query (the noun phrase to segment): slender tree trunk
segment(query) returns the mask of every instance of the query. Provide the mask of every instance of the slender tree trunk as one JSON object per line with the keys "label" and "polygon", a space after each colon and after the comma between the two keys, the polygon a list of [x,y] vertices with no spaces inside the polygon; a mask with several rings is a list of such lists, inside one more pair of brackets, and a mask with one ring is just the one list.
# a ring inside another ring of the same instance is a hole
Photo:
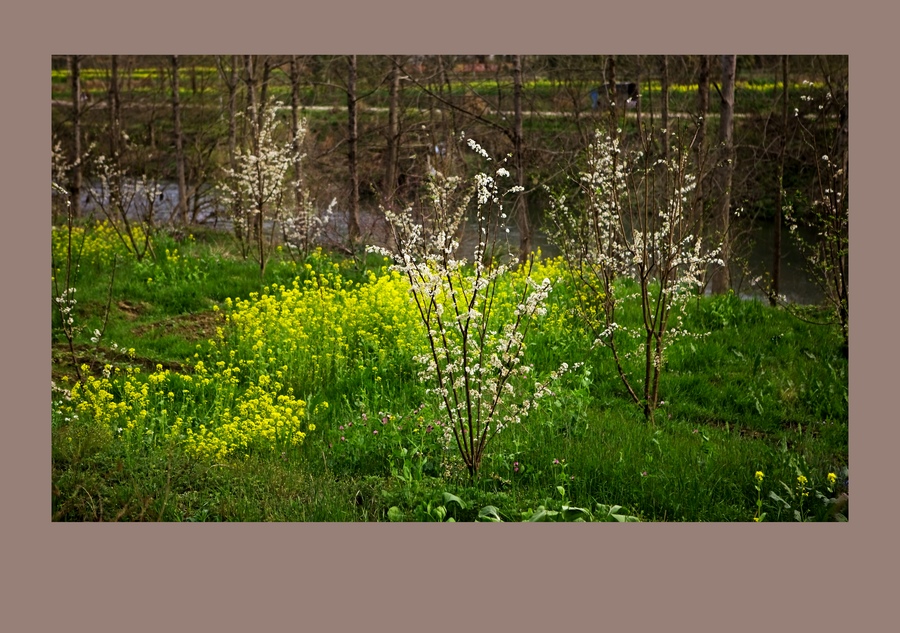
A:
{"label": "slender tree trunk", "polygon": [[701,55],[698,79],[698,127],[694,149],[695,155],[697,178],[696,183],[696,214],[693,219],[697,235],[703,235],[703,222],[705,217],[706,199],[706,185],[707,137],[709,105],[710,70],[710,60],[708,55]]}
{"label": "slender tree trunk", "polygon": [[387,150],[385,160],[385,171],[382,197],[385,207],[389,209],[393,207],[396,190],[398,173],[400,130],[399,116],[400,102],[400,66],[392,56],[389,60],[391,65],[390,74],[390,85],[389,118],[387,134]]}
{"label": "slender tree trunk", "polygon": [[110,121],[110,131],[109,135],[110,147],[110,155],[114,160],[118,161],[120,150],[120,144],[121,134],[120,130],[121,118],[121,109],[119,89],[118,68],[118,55],[111,55],[110,82],[108,92],[108,105]]}
{"label": "slender tree trunk", "polygon": [[606,80],[608,101],[610,137],[614,139],[618,136],[617,131],[617,121],[616,84],[616,63],[615,56],[610,55],[606,60],[605,76]]}
{"label": "slender tree trunk", "polygon": [[524,190],[525,182],[524,140],[523,127],[523,68],[521,55],[513,55],[514,97],[514,145],[517,185],[520,189],[516,196],[515,204],[517,222],[520,233],[520,262],[524,264],[532,250],[532,229],[529,221],[526,194]]}
{"label": "slender tree trunk", "polygon": [[671,132],[669,129],[669,80],[668,55],[663,55],[660,60],[661,70],[661,125],[662,133],[661,144],[663,156],[667,163],[670,157],[670,136]]}
{"label": "slender tree trunk", "polygon": [[350,247],[354,249],[360,237],[359,207],[360,203],[358,161],[357,86],[357,59],[356,55],[347,56],[348,68],[347,101],[348,105],[348,163],[351,183],[350,202],[350,208],[348,214],[348,239]]}
{"label": "slender tree trunk", "polygon": [[[256,63],[253,56],[249,55],[244,55],[244,81],[246,85],[247,99],[247,107],[253,125],[258,125],[260,110],[256,92],[257,78],[255,69]],[[254,152],[258,154],[259,148],[257,142],[256,135],[253,133],[252,138],[253,148]]]}
{"label": "slender tree trunk", "polygon": [[300,72],[299,63],[296,56],[290,56],[290,63],[292,134],[292,146],[294,154],[294,184],[293,188],[296,211],[295,215],[298,219],[302,219],[302,225],[301,229],[303,233],[302,247],[304,251],[309,247],[310,223],[304,198],[302,183],[303,178],[301,160],[300,131]]}
{"label": "slender tree trunk", "polygon": [[272,68],[272,59],[268,56],[263,56],[263,62],[262,75],[259,84],[260,95],[259,99],[258,118],[258,125],[260,129],[262,128],[268,96],[268,89]]}
{"label": "slender tree trunk", "polygon": [[723,294],[730,288],[731,284],[729,268],[731,249],[730,223],[731,191],[734,169],[734,148],[733,144],[734,114],[734,88],[736,65],[736,55],[722,55],[721,59],[722,69],[722,89],[720,95],[720,117],[719,140],[720,150],[719,173],[719,199],[716,211],[716,238],[721,241],[723,266],[716,266],[713,273],[711,290],[715,294]]}
{"label": "slender tree trunk", "polygon": [[[697,140],[694,149],[697,168],[697,196],[699,216],[694,219],[702,223],[703,217],[703,210],[706,204],[706,134],[708,128],[707,119],[709,115],[709,55],[700,55],[700,74],[697,80]],[[702,235],[702,224],[698,229],[698,235]]]}
{"label": "slender tree trunk", "polygon": [[772,285],[769,299],[772,306],[776,305],[778,296],[780,292],[782,245],[782,215],[784,186],[783,181],[786,146],[787,142],[788,110],[788,55],[782,55],[782,131],[779,151],[778,186],[773,231],[773,254]]}
{"label": "slender tree trunk", "polygon": [[81,200],[81,194],[83,183],[83,173],[81,139],[82,135],[81,126],[81,119],[83,106],[80,76],[80,70],[81,56],[77,55],[69,56],[70,73],[72,84],[73,123],[73,150],[72,171],[70,185],[72,204],[72,214],[77,218],[82,215]]}
{"label": "slender tree trunk", "polygon": [[[449,108],[449,132],[446,136],[446,155],[448,159],[453,151],[454,161],[460,161],[460,155],[459,144],[451,141],[458,138],[458,132],[459,128],[458,117],[458,111],[454,108]],[[447,71],[447,64],[443,55],[437,55],[438,77],[438,94],[442,99],[446,96],[447,100],[452,98],[452,89],[450,77]],[[443,124],[447,119],[447,108],[442,108],[441,113],[441,118]],[[445,159],[443,166],[444,170],[448,170],[448,163]]]}
{"label": "slender tree trunk", "polygon": [[[248,109],[250,116],[250,122],[251,130],[250,137],[254,154],[259,155],[259,135],[263,113],[264,104],[259,102],[256,89],[258,81],[256,70],[258,65],[258,59],[247,54],[244,58],[244,79],[247,89]],[[249,228],[248,240],[252,239],[259,245],[261,244],[263,227],[262,219],[263,213],[262,204],[257,201],[252,217],[252,224]]]}
{"label": "slender tree trunk", "polygon": [[[226,85],[228,96],[228,154],[229,166],[233,173],[238,169],[237,156],[237,101],[239,81],[238,71],[239,59],[237,55],[232,54],[230,68],[226,68],[223,56],[217,56],[216,61],[220,76]],[[240,220],[243,213],[243,205],[238,191],[238,199],[232,202],[231,215],[234,225],[234,232],[242,249],[242,255],[246,258],[247,252],[244,246],[244,234]]]}
{"label": "slender tree trunk", "polygon": [[[108,105],[110,121],[109,137],[110,147],[110,159],[115,168],[115,182],[110,183],[110,202],[114,208],[120,209],[122,205],[123,176],[121,150],[120,146],[121,136],[120,128],[121,122],[121,106],[119,97],[118,78],[118,56],[111,55],[110,83],[108,91]],[[125,214],[125,209],[122,209],[121,213]]]}
{"label": "slender tree trunk", "polygon": [[187,213],[188,207],[185,171],[185,164],[183,132],[181,122],[181,115],[179,85],[179,63],[177,55],[172,55],[171,60],[172,82],[172,104],[173,108],[177,179],[178,183],[178,198],[177,213],[172,216],[177,215],[182,226],[187,226]]}

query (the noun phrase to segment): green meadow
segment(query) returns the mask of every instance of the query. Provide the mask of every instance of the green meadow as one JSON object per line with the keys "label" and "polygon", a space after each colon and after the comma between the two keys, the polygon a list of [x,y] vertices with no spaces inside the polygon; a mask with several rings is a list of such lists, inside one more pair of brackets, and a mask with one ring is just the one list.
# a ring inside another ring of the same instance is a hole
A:
{"label": "green meadow", "polygon": [[[540,383],[566,362],[572,369],[553,382],[539,406],[492,438],[475,477],[464,468],[439,401],[421,376],[417,356],[427,352],[428,339],[409,292],[409,282],[375,254],[348,256],[317,250],[302,256],[277,248],[260,280],[259,265],[242,257],[232,234],[201,229],[153,233],[147,253],[139,258],[107,223],[53,227],[52,434],[52,518],[56,521],[816,521],[848,518],[848,363],[838,328],[818,324],[817,308],[807,308],[803,318],[733,294],[695,297],[679,314],[686,328],[700,335],[677,341],[667,352],[660,387],[661,404],[651,424],[627,396],[608,349],[597,345],[576,313],[579,288],[562,260],[537,256],[531,268],[515,267],[499,282],[493,302],[497,319],[513,313],[525,276],[552,282],[546,310],[527,331],[524,358]],[[637,323],[641,307],[626,301],[620,313]]]}

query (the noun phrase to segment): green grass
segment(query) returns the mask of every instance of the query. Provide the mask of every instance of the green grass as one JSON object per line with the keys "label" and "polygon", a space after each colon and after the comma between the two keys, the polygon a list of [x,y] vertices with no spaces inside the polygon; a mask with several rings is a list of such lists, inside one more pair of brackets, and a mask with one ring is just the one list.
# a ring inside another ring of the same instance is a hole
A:
{"label": "green grass", "polygon": [[[539,508],[559,511],[571,505],[601,514],[596,504],[622,505],[622,512],[651,521],[750,521],[756,510],[756,471],[764,472],[762,497],[768,520],[790,520],[802,500],[802,517],[822,521],[829,511],[816,492],[832,497],[838,493],[827,489],[827,473],[836,473],[842,486],[848,461],[848,365],[835,330],[805,323],[760,303],[729,296],[699,298],[686,309],[686,324],[708,335],[681,341],[671,348],[661,386],[662,405],[654,425],[646,424],[639,409],[628,401],[606,350],[591,348],[591,337],[563,318],[572,290],[559,283],[552,294],[549,320],[532,332],[526,359],[542,377],[564,362],[585,364],[556,383],[553,396],[520,425],[507,429],[491,442],[478,480],[471,480],[456,459],[447,462],[436,439],[441,412],[417,378],[409,355],[398,352],[403,336],[381,333],[375,344],[350,331],[343,334],[345,360],[331,359],[336,371],[302,374],[318,364],[307,357],[283,361],[291,366],[283,379],[307,405],[308,422],[314,424],[301,445],[272,448],[259,443],[228,459],[199,459],[178,442],[120,439],[120,424],[86,411],[73,420],[62,413],[63,392],[55,392],[52,420],[52,516],[54,520],[295,521],[476,520],[483,507],[493,506],[504,522],[531,518]],[[224,321],[229,299],[248,298],[276,284],[340,278],[354,283],[332,299],[341,302],[341,319],[351,319],[351,289],[365,289],[383,264],[374,256],[355,262],[318,255],[297,263],[277,252],[261,282],[254,262],[241,259],[226,234],[198,231],[187,241],[156,237],[157,260],[138,262],[128,255],[120,257],[110,295],[110,267],[97,261],[97,250],[84,252],[74,285],[78,288],[76,354],[74,361],[55,317],[53,333],[53,378],[58,387],[72,389],[75,364],[88,363],[88,373],[100,379],[104,368],[135,368],[138,383],[195,375],[198,357],[212,365],[233,350],[246,363],[235,394],[253,384],[262,357]],[[203,420],[215,414],[225,386],[217,384],[160,405]],[[260,334],[275,356],[287,359],[290,340],[269,329]],[[371,323],[402,313],[402,307],[389,302],[379,310],[370,305]],[[796,489],[798,466],[807,479],[806,496],[788,497]],[[161,421],[145,423],[159,435],[172,421],[153,409]],[[337,321],[331,320],[315,342],[325,346]],[[790,510],[767,496],[771,490],[793,505]],[[105,323],[104,335],[97,345],[89,339]],[[121,400],[121,380],[111,394]]]}

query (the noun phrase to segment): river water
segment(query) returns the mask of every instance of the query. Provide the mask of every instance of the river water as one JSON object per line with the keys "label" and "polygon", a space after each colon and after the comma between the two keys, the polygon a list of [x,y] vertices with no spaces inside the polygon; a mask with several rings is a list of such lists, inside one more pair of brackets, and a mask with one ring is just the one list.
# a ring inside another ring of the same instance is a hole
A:
{"label": "river water", "polygon": [[[772,272],[774,223],[757,221],[752,224],[745,222],[737,227],[741,236],[736,259],[732,266],[732,284],[738,294],[744,298],[765,298],[761,290],[753,285],[752,279]],[[824,299],[821,289],[811,281],[805,269],[805,259],[798,240],[785,227],[782,231],[781,286],[780,293],[790,302],[802,304],[818,304]],[[153,199],[154,220],[159,226],[168,223],[178,200],[177,184],[165,183],[159,187]],[[385,245],[387,230],[383,216],[375,209],[362,209],[360,216],[363,238],[367,243]],[[231,230],[232,224],[217,212],[217,206],[210,197],[201,200],[196,216],[196,223],[224,230]],[[336,211],[331,219],[327,234],[334,240],[341,240],[346,234],[347,213]],[[539,228],[533,237],[533,248],[540,248],[543,255],[556,256],[560,251]],[[148,203],[142,196],[136,195],[129,209],[129,214],[138,217],[147,212]],[[477,234],[470,228],[463,235],[461,250],[464,255],[472,252]],[[519,243],[519,231],[513,223],[506,238],[514,251]],[[101,211],[88,196],[83,201],[83,211],[102,217]],[[805,239],[810,240],[814,237],[810,231],[802,227],[797,230]]]}

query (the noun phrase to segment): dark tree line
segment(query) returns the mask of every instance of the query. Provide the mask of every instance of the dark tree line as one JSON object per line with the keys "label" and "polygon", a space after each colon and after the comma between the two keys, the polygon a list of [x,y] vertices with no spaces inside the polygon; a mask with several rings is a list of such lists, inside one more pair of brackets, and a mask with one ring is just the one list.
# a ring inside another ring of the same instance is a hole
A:
{"label": "dark tree line", "polygon": [[[431,169],[448,174],[465,174],[469,157],[463,136],[476,139],[491,155],[509,158],[519,192],[514,207],[523,258],[532,250],[544,200],[541,185],[563,186],[576,170],[579,155],[598,128],[666,158],[674,142],[691,148],[696,169],[696,225],[723,244],[726,261],[742,254],[741,229],[748,220],[764,218],[775,225],[770,289],[773,302],[779,291],[783,209],[790,207],[793,219],[804,223],[832,187],[824,186],[820,157],[825,153],[847,178],[848,63],[847,56],[729,55],[563,56],[486,55],[380,56],[69,56],[53,57],[53,135],[63,145],[69,166],[68,186],[77,216],[89,184],[98,177],[97,156],[101,154],[129,178],[144,176],[177,185],[177,208],[169,222],[182,225],[197,221],[202,203],[214,197],[224,169],[234,169],[238,148],[253,147],[266,105],[282,102],[287,134],[296,138],[300,119],[306,116],[309,129],[293,169],[296,205],[304,198],[322,207],[335,197],[346,219],[342,236],[351,252],[364,242],[380,207],[415,206]],[[734,285],[727,266],[711,272],[712,290],[722,293]],[[615,87],[631,84],[631,91],[623,100]]]}

